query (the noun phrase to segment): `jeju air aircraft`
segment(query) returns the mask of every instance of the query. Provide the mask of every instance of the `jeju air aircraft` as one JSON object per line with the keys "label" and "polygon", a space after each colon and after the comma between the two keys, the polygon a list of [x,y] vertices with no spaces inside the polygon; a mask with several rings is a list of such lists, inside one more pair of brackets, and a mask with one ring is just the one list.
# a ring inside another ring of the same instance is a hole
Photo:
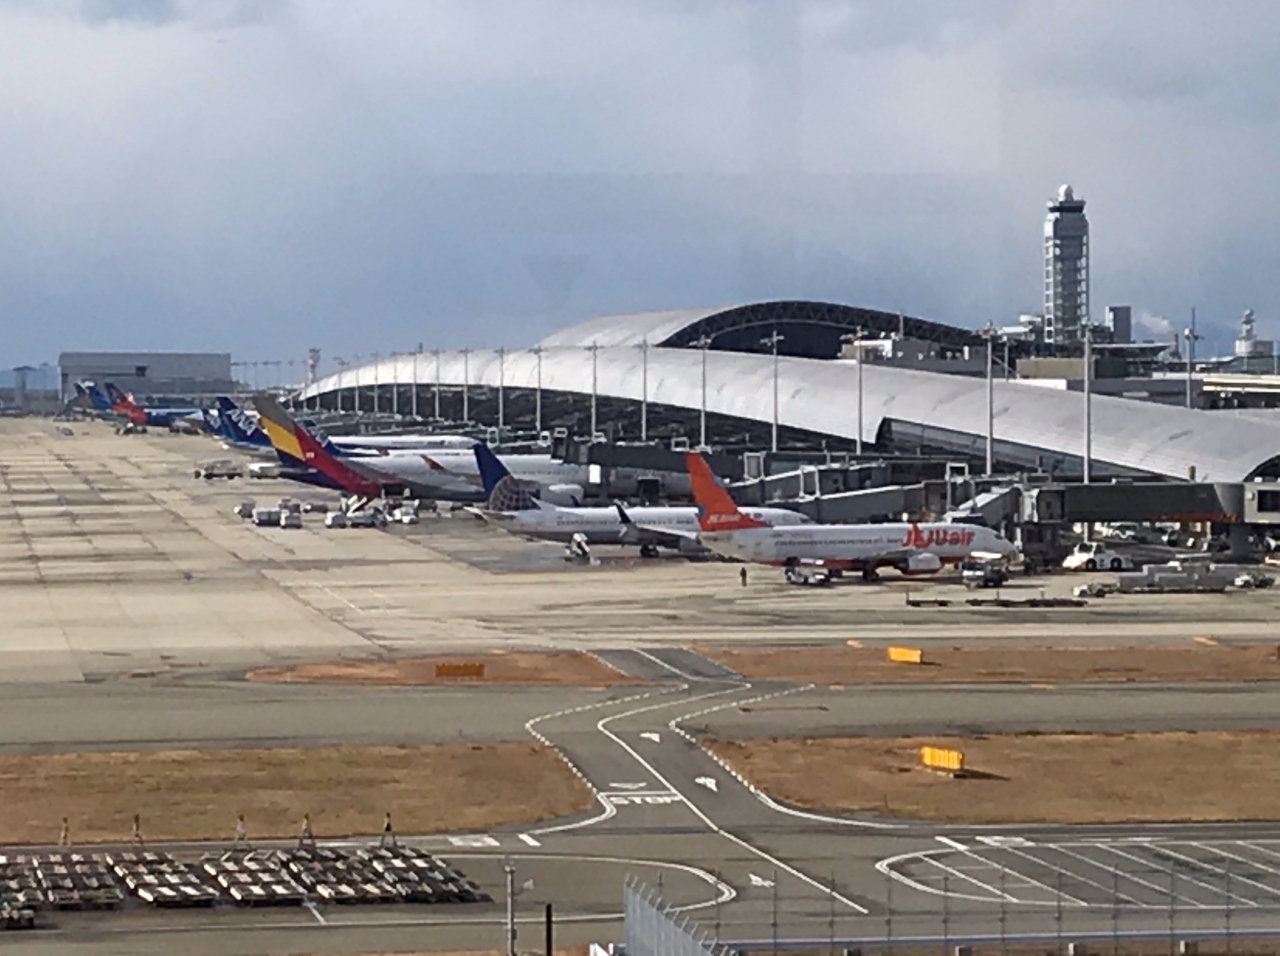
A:
{"label": "jeju air aircraft", "polygon": [[944,523],[818,524],[771,527],[739,509],[725,490],[717,483],[702,455],[689,451],[685,458],[699,512],[699,540],[709,549],[721,555],[745,561],[783,567],[789,580],[810,580],[810,572],[816,569],[823,579],[849,571],[861,572],[867,581],[877,580],[879,568],[892,567],[904,574],[929,574],[970,557],[1012,559],[1018,554],[1014,545],[995,531],[978,525]]}

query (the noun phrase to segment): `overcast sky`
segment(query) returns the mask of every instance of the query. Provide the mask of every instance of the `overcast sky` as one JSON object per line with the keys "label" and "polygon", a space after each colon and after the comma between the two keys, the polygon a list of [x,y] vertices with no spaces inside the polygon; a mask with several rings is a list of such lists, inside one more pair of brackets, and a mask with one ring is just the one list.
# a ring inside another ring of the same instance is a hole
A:
{"label": "overcast sky", "polygon": [[444,346],[526,346],[563,324],[600,314],[801,296],[871,306],[972,326],[1040,308],[1040,251],[1045,201],[1066,181],[1087,201],[1092,230],[1094,316],[1118,302],[1182,328],[1192,305],[1223,348],[1242,309],[1256,309],[1261,333],[1280,336],[1280,55],[1280,5],[1270,0],[795,0],[57,0],[0,0],[0,365],[53,360],[61,349],[210,349],[245,359],[300,358],[314,345],[331,358]]}

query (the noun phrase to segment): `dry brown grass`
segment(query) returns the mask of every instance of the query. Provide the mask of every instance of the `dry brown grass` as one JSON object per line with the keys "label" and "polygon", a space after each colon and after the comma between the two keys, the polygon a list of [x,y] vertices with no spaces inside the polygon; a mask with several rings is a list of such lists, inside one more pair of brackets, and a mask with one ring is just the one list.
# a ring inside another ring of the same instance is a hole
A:
{"label": "dry brown grass", "polygon": [[[414,686],[444,684],[490,684],[592,686],[638,683],[637,679],[624,675],[592,656],[577,652],[515,652],[495,651],[467,656],[439,656],[383,661],[339,661],[263,668],[248,673],[247,679],[256,682],[305,683],[336,683],[395,686]],[[482,662],[485,666],[485,676],[481,678],[436,678],[435,673],[436,664]]]}
{"label": "dry brown grass", "polygon": [[925,665],[888,664],[884,649],[840,646],[774,648],[742,650],[700,648],[701,652],[748,677],[783,679],[816,684],[1018,682],[1182,682],[1187,681],[1280,679],[1280,650],[1275,646],[1224,647],[1190,643],[1185,646],[1153,646],[1097,648],[1000,647],[984,646],[925,648]]}
{"label": "dry brown grass", "polygon": [[[970,822],[1087,823],[1130,822],[1270,820],[1280,817],[1275,795],[1280,788],[1280,731],[1101,735],[1006,735],[976,738],[805,738],[707,742],[707,746],[768,794],[799,807],[832,811],[872,811],[910,818]],[[919,748],[926,744],[963,750],[967,767],[980,772],[978,777],[954,779],[919,768]]]}
{"label": "dry brown grass", "polygon": [[250,838],[296,837],[304,813],[310,813],[317,839],[378,833],[388,810],[399,833],[417,833],[478,830],[584,812],[593,803],[589,790],[550,749],[536,744],[508,743],[479,745],[453,744],[413,747],[354,747],[20,755],[0,755],[0,844],[52,843],[58,839],[61,816],[67,815],[75,843],[127,842],[134,813],[141,813],[143,838],[155,841],[231,839],[238,813],[245,813]]}

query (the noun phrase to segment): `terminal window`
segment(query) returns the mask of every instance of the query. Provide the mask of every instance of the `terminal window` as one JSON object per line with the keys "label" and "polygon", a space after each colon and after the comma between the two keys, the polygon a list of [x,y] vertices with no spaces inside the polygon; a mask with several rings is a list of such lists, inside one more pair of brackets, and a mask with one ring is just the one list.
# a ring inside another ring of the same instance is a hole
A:
{"label": "terminal window", "polygon": [[1259,490],[1258,495],[1258,511],[1263,512],[1280,512],[1280,490]]}

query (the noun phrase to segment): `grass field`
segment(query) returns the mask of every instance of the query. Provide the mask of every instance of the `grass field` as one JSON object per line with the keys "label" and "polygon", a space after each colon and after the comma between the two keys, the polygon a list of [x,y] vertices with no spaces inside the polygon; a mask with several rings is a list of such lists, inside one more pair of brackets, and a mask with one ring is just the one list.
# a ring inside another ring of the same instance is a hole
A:
{"label": "grass field", "polygon": [[133,814],[140,814],[145,841],[231,840],[239,813],[245,814],[249,839],[296,837],[304,814],[309,812],[317,839],[380,833],[385,812],[391,812],[395,829],[404,834],[479,830],[584,812],[593,803],[589,790],[550,749],[532,743],[479,745],[453,744],[416,747],[349,747],[20,755],[0,755],[0,844],[56,843],[62,816],[67,816],[73,843],[125,842],[130,839]]}
{"label": "grass field", "polygon": [[[704,741],[707,746],[769,795],[800,808],[831,811],[872,811],[907,818],[982,823],[1078,823],[1265,820],[1280,818],[1275,795],[1280,787],[1280,732],[1255,732],[1092,735],[1004,735],[973,738],[779,738],[742,741]],[[956,779],[921,768],[918,749],[925,744],[962,750],[971,776]]]}

